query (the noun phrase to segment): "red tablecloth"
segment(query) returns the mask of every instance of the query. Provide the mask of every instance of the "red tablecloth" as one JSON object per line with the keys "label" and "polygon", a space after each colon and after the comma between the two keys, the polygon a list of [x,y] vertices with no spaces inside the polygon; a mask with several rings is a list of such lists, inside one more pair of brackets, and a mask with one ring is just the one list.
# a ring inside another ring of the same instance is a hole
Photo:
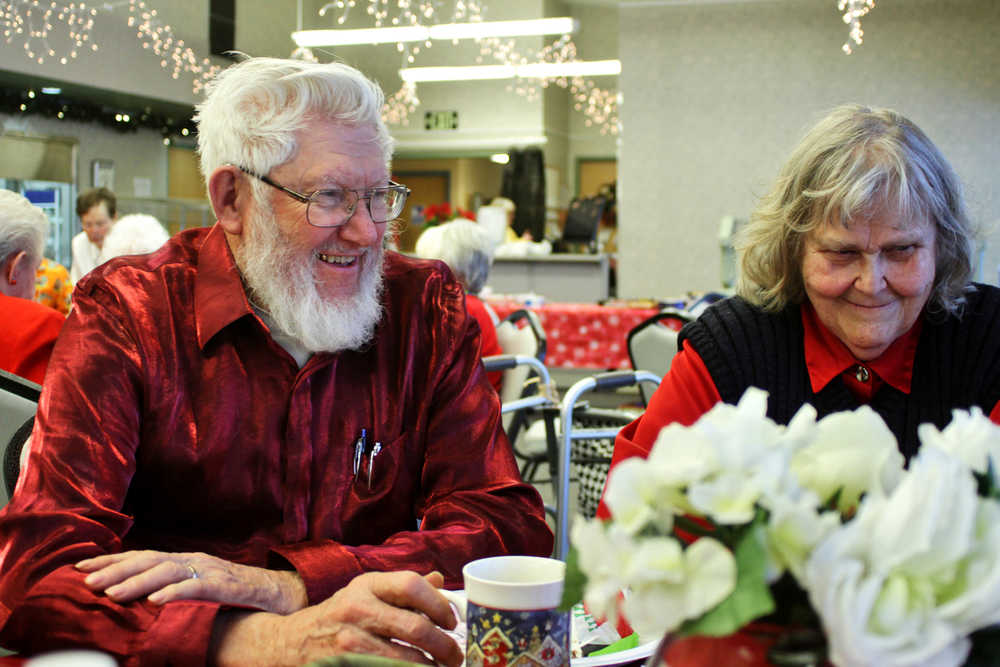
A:
{"label": "red tablecloth", "polygon": [[[636,308],[577,303],[548,303],[529,307],[538,315],[547,338],[546,366],[597,369],[631,369],[626,342],[628,332],[645,319],[659,311],[655,308]],[[517,301],[489,300],[501,320],[512,312],[525,306]]]}

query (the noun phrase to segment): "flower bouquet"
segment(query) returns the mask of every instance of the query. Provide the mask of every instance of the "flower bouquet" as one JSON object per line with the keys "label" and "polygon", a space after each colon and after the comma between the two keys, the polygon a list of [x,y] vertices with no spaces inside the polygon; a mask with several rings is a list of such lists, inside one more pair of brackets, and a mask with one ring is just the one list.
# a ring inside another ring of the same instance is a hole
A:
{"label": "flower bouquet", "polygon": [[458,207],[453,207],[448,201],[440,204],[426,206],[423,211],[425,226],[432,226],[444,223],[456,218],[463,218],[475,221],[476,217],[475,213]]}
{"label": "flower bouquet", "polygon": [[766,392],[750,388],[736,406],[719,404],[690,428],[675,424],[663,429],[647,459],[626,459],[611,472],[605,492],[610,521],[577,519],[574,526],[566,598],[583,599],[591,613],[615,619],[620,612],[644,640],[665,635],[727,637],[760,618],[792,627],[816,627],[825,638],[828,660],[837,666],[935,666],[1000,664],[1000,497],[996,465],[1000,458],[1000,430],[978,409],[954,412],[952,422],[942,431],[927,423],[918,427],[922,448],[906,470],[894,437],[880,417],[867,406],[818,419],[812,406],[803,406],[786,427],[766,418]]}

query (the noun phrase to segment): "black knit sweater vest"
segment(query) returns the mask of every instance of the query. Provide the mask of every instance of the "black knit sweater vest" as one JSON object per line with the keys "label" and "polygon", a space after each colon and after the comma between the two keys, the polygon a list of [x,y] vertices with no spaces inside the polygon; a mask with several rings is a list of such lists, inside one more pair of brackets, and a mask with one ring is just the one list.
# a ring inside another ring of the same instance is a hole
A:
{"label": "black knit sweater vest", "polygon": [[[680,345],[691,344],[704,362],[723,401],[736,404],[746,388],[755,386],[768,391],[768,417],[786,425],[804,402],[814,405],[820,418],[830,413],[857,408],[860,404],[838,376],[818,393],[813,393],[805,363],[803,330],[799,305],[792,306],[777,314],[765,313],[737,296],[715,303],[695,321],[682,328]],[[917,426],[928,421],[941,429],[951,421],[951,410],[979,405],[987,416],[1000,397],[1000,288],[977,284],[969,295],[961,318],[949,317],[942,322],[924,321],[914,363],[910,394],[905,394],[884,383],[868,405],[878,412],[898,439],[900,450],[908,460],[918,450]]]}

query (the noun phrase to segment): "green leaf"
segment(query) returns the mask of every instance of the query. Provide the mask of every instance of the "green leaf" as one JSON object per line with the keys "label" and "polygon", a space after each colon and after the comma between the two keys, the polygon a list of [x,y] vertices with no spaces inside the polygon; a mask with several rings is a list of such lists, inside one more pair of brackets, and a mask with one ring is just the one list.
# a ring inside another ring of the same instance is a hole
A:
{"label": "green leaf", "polygon": [[717,606],[698,618],[684,623],[679,631],[681,635],[725,636],[731,634],[751,621],[774,611],[775,603],[765,577],[766,553],[760,534],[766,521],[765,513],[760,513],[743,533],[734,550],[737,568],[737,580],[733,592]]}
{"label": "green leaf", "polygon": [[579,555],[576,547],[571,547],[567,556],[566,563],[566,571],[562,599],[559,606],[559,611],[568,611],[576,604],[582,601],[587,581],[586,574],[579,568]]}

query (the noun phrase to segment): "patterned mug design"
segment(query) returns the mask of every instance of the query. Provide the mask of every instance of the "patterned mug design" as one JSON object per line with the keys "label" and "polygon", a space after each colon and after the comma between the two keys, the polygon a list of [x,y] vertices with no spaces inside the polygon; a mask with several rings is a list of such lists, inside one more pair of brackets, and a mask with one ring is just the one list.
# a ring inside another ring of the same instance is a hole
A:
{"label": "patterned mug design", "polygon": [[522,611],[518,610],[502,610],[481,606],[469,601],[467,609],[467,638],[466,667],[568,667],[570,663],[570,614],[552,609]]}

